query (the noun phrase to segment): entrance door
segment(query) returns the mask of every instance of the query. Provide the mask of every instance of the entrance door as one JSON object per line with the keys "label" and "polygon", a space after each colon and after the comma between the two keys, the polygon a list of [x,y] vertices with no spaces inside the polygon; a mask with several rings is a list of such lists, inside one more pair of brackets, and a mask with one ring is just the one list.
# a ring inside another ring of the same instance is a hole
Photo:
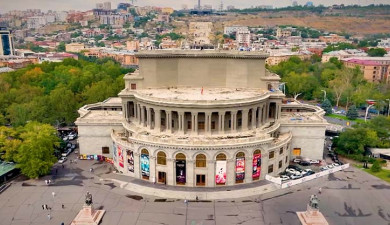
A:
{"label": "entrance door", "polygon": [[159,170],[158,175],[158,182],[161,183],[166,184],[166,173],[164,172],[160,172]]}
{"label": "entrance door", "polygon": [[205,186],[206,175],[202,174],[197,174],[196,177],[196,186]]}

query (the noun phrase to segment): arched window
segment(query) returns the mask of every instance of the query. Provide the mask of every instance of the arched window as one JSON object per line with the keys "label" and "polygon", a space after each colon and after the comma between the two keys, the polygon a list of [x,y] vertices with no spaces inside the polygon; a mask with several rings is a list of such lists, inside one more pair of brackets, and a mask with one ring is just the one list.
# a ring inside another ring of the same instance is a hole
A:
{"label": "arched window", "polygon": [[196,167],[206,167],[206,156],[203,154],[198,154],[196,157]]}
{"label": "arched window", "polygon": [[157,164],[162,165],[166,165],[166,154],[163,152],[161,151],[157,153]]}
{"label": "arched window", "polygon": [[149,155],[149,154],[148,150],[144,149],[141,151],[141,154],[148,155]]}
{"label": "arched window", "polygon": [[185,185],[186,181],[186,156],[182,153],[178,153],[176,156],[176,184],[179,185]]}
{"label": "arched window", "polygon": [[176,156],[176,160],[186,160],[186,156],[182,153],[178,153]]}
{"label": "arched window", "polygon": [[226,155],[223,153],[221,153],[217,155],[216,158],[217,161],[226,161]]}

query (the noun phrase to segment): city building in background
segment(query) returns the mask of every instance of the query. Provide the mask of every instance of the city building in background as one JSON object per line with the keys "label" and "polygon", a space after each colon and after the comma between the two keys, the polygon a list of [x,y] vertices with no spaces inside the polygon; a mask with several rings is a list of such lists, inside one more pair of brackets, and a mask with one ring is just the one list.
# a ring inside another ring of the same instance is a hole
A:
{"label": "city building in background", "polygon": [[5,27],[0,27],[0,56],[14,55],[14,47],[13,38],[10,30],[9,30]]}

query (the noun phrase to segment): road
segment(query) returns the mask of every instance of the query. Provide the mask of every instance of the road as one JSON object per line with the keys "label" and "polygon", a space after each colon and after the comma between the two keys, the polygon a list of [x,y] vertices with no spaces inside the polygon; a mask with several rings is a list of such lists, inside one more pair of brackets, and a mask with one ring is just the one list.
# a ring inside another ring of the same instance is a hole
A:
{"label": "road", "polygon": [[[204,202],[189,202],[187,206],[182,199],[160,199],[150,196],[140,196],[120,188],[117,184],[107,181],[101,181],[95,174],[100,173],[110,174],[110,166],[106,164],[98,164],[92,161],[80,161],[76,164],[71,164],[67,161],[64,169],[60,166],[56,177],[45,177],[39,180],[17,180],[4,192],[0,194],[0,225],[51,224],[69,224],[81,208],[84,202],[84,196],[87,191],[92,193],[95,208],[107,210],[101,225],[155,225],[159,224],[180,225],[186,224],[191,225],[203,224],[223,225],[236,224],[250,225],[273,224],[294,225],[299,224],[295,211],[304,211],[309,198],[311,194],[317,194],[318,188],[322,186],[322,192],[319,196],[320,202],[320,209],[330,224],[339,225],[390,225],[390,185],[358,169],[353,168],[290,188],[258,196],[242,199],[232,199]],[[50,221],[47,216],[49,211],[42,209],[42,204],[47,204],[52,208]],[[49,178],[56,182],[50,186],[45,185],[44,180]],[[91,166],[100,168],[93,173],[88,172]],[[57,193],[53,199],[52,192]],[[63,210],[60,204],[64,204],[65,208]]]}

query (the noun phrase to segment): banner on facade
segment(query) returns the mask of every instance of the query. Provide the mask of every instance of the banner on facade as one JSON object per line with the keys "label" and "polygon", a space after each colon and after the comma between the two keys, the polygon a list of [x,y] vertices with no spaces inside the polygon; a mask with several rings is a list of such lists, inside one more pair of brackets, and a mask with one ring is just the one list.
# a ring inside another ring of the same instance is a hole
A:
{"label": "banner on facade", "polygon": [[261,153],[257,154],[254,154],[253,159],[253,169],[252,178],[258,178],[260,177],[261,165]]}
{"label": "banner on facade", "polygon": [[126,150],[127,165],[128,171],[134,173],[134,158],[133,151],[129,150]]}
{"label": "banner on facade", "polygon": [[124,168],[124,160],[123,149],[121,145],[118,145],[117,148],[118,153],[119,165],[120,167]]}
{"label": "banner on facade", "polygon": [[243,157],[241,158],[236,158],[236,179],[237,181],[244,180],[245,178],[245,158]]}
{"label": "banner on facade", "polygon": [[215,175],[216,180],[216,184],[225,184],[226,182],[226,161],[216,161],[216,177]]}
{"label": "banner on facade", "polygon": [[176,182],[179,183],[186,183],[186,161],[184,160],[177,160],[176,163]]}
{"label": "banner on facade", "polygon": [[149,155],[143,154],[141,154],[141,161],[140,159],[141,166],[141,170],[142,176],[147,177],[151,176],[150,175],[150,170],[149,159]]}
{"label": "banner on facade", "polygon": [[117,143],[113,142],[113,158],[114,164],[117,163],[117,151],[116,144]]}

